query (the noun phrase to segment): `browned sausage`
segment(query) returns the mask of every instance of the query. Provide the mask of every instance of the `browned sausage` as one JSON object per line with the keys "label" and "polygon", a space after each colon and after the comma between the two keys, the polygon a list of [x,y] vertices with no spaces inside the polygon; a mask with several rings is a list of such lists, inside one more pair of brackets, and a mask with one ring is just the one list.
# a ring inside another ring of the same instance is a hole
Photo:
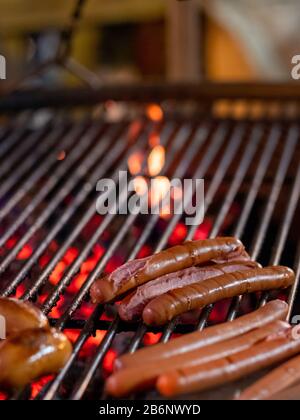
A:
{"label": "browned sausage", "polygon": [[277,266],[250,270],[242,272],[238,272],[227,274],[206,280],[200,283],[173,290],[162,295],[152,300],[143,310],[143,319],[146,324],[151,325],[163,325],[175,317],[185,312],[211,304],[224,299],[248,293],[267,290],[286,288],[294,282],[295,277],[293,271],[287,267]]}
{"label": "browned sausage", "polygon": [[161,276],[210,261],[227,262],[225,261],[237,260],[240,255],[245,256],[245,250],[243,245],[237,238],[220,238],[186,242],[183,244],[167,249],[147,258],[130,261],[123,265],[107,276],[96,281],[91,288],[91,298],[94,303],[101,303],[110,301],[129,290],[149,281]]}
{"label": "browned sausage", "polygon": [[294,340],[290,337],[260,343],[239,353],[209,363],[191,367],[173,370],[160,376],[156,385],[158,390],[162,395],[167,396],[206,390],[222,384],[236,380],[286,359],[296,354],[300,351],[300,339]]}
{"label": "browned sausage", "polygon": [[17,388],[22,387],[43,375],[58,372],[65,364],[69,358],[72,350],[72,346],[65,335],[53,329],[35,329],[24,331],[3,341],[0,345],[0,384],[6,388]]}
{"label": "browned sausage", "polygon": [[35,306],[28,302],[23,302],[19,300],[15,299],[7,298],[0,298],[0,315],[4,317],[6,330],[6,335],[9,336],[17,333],[24,330],[28,329],[41,328],[45,328],[49,327],[48,321],[46,316]]}
{"label": "browned sausage", "polygon": [[115,365],[117,369],[127,367],[145,366],[145,360],[148,363],[159,360],[168,359],[173,356],[186,353],[192,351],[239,336],[257,328],[262,327],[276,320],[285,320],[288,312],[288,305],[284,302],[280,300],[275,300],[269,302],[264,306],[253,312],[229,322],[209,327],[203,330],[184,335],[170,341],[141,349],[132,354],[125,354],[116,360]]}
{"label": "browned sausage", "polygon": [[146,360],[143,367],[139,366],[135,367],[122,369],[117,372],[108,378],[106,385],[106,391],[111,395],[118,398],[125,396],[135,391],[142,390],[150,386],[155,384],[157,377],[168,371],[179,368],[195,366],[206,363],[237,353],[250,347],[264,340],[268,337],[274,337],[290,328],[288,323],[281,321],[276,321],[266,326],[255,330],[241,336],[197,350],[150,363]]}
{"label": "browned sausage", "polygon": [[120,318],[126,321],[133,321],[141,318],[144,307],[154,298],[174,289],[184,287],[192,284],[198,282],[227,273],[238,271],[244,271],[253,268],[260,268],[259,264],[253,261],[239,261],[220,264],[215,264],[202,267],[192,267],[162,276],[138,287],[136,291],[124,298],[118,308]]}
{"label": "browned sausage", "polygon": [[249,387],[244,390],[237,399],[242,400],[266,400],[272,398],[276,394],[293,385],[300,380],[300,355],[294,358],[283,364],[259,380]]}

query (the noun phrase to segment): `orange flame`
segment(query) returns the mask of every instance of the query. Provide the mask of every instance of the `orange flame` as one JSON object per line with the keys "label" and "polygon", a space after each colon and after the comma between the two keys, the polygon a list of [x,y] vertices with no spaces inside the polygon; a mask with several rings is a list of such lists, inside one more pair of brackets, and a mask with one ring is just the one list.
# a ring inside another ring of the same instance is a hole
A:
{"label": "orange flame", "polygon": [[141,172],[143,160],[143,154],[140,152],[135,152],[131,154],[128,159],[128,166],[129,170],[132,175],[136,175]]}
{"label": "orange flame", "polygon": [[146,113],[147,117],[151,120],[155,122],[161,121],[162,120],[164,116],[162,108],[157,104],[150,104],[147,106]]}
{"label": "orange flame", "polygon": [[153,148],[148,157],[148,171],[150,176],[154,176],[158,175],[161,171],[165,163],[165,150],[163,146],[159,145],[158,145]]}

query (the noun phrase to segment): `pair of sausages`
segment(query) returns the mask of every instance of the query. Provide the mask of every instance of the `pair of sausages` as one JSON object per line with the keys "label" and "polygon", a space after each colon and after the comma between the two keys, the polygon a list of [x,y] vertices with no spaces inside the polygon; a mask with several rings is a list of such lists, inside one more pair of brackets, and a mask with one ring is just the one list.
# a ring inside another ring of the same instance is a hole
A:
{"label": "pair of sausages", "polygon": [[141,370],[141,366],[122,369],[111,376],[106,383],[106,389],[108,393],[118,398],[123,397],[135,391],[144,389],[149,386],[154,385],[158,377],[171,370],[192,367],[211,362],[240,352],[266,339],[275,339],[280,333],[284,333],[290,327],[288,323],[281,321],[275,321],[267,326],[252,331],[248,333],[229,340],[186,353],[175,356],[164,360],[159,363],[155,362],[145,364]]}
{"label": "pair of sausages", "polygon": [[298,357],[293,358],[272,371],[268,374],[243,391],[236,399],[241,400],[265,400],[270,399],[280,392],[299,382],[300,378],[300,356],[296,356]]}
{"label": "pair of sausages", "polygon": [[0,342],[0,384],[6,388],[17,388],[25,386],[26,384],[39,377],[51,373],[55,373],[61,369],[69,358],[71,354],[72,348],[71,344],[65,335],[55,330],[50,328],[47,317],[36,307],[30,303],[7,298],[0,298],[0,315],[4,317],[5,321],[6,333],[7,338]]}
{"label": "pair of sausages", "polygon": [[11,336],[0,344],[0,383],[5,388],[16,388],[23,387],[33,380],[41,376],[59,371],[65,364],[71,355],[72,347],[69,341],[65,335],[53,329],[43,328],[37,329],[24,330],[20,334]]}
{"label": "pair of sausages", "polygon": [[257,344],[250,348],[233,355],[219,359],[215,361],[191,367],[185,367],[172,370],[160,376],[156,384],[158,391],[164,396],[171,396],[207,390],[222,384],[236,380],[282,361],[295,355],[300,352],[300,339],[295,340],[290,336],[286,337],[267,341]]}
{"label": "pair of sausages", "polygon": [[227,298],[231,298],[239,295],[261,291],[286,288],[292,285],[295,279],[294,273],[291,269],[281,266],[270,267],[254,269],[247,271],[239,271],[232,273],[227,273],[220,276],[214,277],[199,283],[195,283],[188,286],[172,290],[150,301],[143,311],[143,319],[146,324],[158,326],[163,325],[177,316],[184,313],[198,308],[202,308],[208,305]]}
{"label": "pair of sausages", "polygon": [[132,354],[126,354],[118,358],[115,362],[115,368],[118,369],[140,366],[144,367],[145,363],[150,363],[154,362],[159,363],[174,356],[202,349],[202,348],[225,341],[244,334],[257,328],[265,326],[277,320],[285,320],[288,312],[288,305],[284,302],[280,300],[275,300],[269,302],[264,306],[251,313],[235,319],[235,320],[206,328],[202,331],[198,331],[188,334],[182,336],[164,343],[160,343],[153,346],[143,348]]}
{"label": "pair of sausages", "polygon": [[219,264],[214,264],[203,267],[192,267],[184,269],[174,273],[167,274],[138,287],[136,291],[124,298],[118,307],[118,311],[121,319],[125,321],[131,321],[140,319],[143,315],[143,311],[144,309],[150,301],[172,290],[188,286],[195,283],[199,283],[210,278],[237,271],[243,271],[261,267],[256,261],[244,261],[230,262]]}
{"label": "pair of sausages", "polygon": [[224,262],[241,260],[250,258],[245,251],[243,244],[236,238],[225,237],[221,238],[193,241],[189,241],[182,244],[165,250],[146,258],[130,261],[117,269],[112,273],[96,281],[91,288],[91,298],[94,303],[102,303],[111,301],[122,295],[130,290],[159,277],[211,261],[220,263]]}

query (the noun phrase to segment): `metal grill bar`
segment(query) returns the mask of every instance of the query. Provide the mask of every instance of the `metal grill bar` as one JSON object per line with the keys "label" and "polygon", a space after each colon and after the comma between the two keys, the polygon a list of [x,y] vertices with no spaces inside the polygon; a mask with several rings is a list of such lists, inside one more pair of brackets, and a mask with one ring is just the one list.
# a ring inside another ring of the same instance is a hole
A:
{"label": "metal grill bar", "polygon": [[[63,137],[63,141],[59,143],[46,159],[41,159],[41,163],[30,175],[26,180],[10,197],[0,212],[0,221],[8,214],[33,186],[37,184],[50,170],[53,165],[57,162],[58,154],[60,151],[69,152],[69,149],[74,146],[76,142],[85,129],[86,123],[82,123],[77,126],[75,125],[74,129],[67,135]],[[49,137],[53,137],[55,143],[64,134],[62,129],[50,133]],[[50,144],[46,140],[47,149],[51,151]],[[44,195],[48,192],[47,188],[43,188]],[[70,155],[68,158],[68,162],[70,162]],[[33,211],[32,201],[31,203],[31,208]],[[50,178],[54,178],[53,174]],[[41,200],[45,197],[41,197]]]}

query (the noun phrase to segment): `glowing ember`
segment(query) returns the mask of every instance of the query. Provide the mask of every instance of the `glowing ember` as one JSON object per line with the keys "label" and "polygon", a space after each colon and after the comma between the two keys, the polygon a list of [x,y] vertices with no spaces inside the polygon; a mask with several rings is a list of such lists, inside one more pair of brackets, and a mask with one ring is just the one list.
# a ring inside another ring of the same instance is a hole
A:
{"label": "glowing ember", "polygon": [[61,279],[65,270],[67,266],[67,265],[64,261],[60,261],[56,266],[51,274],[49,278],[50,283],[53,285],[57,285]]}
{"label": "glowing ember", "polygon": [[165,150],[163,146],[159,145],[156,145],[152,150],[149,155],[148,160],[148,172],[150,176],[154,176],[158,175],[161,171],[165,163]]}
{"label": "glowing ember", "polygon": [[24,284],[21,284],[17,287],[15,295],[15,298],[19,298],[18,299],[23,296],[26,290],[26,288]]}
{"label": "glowing ember", "polygon": [[61,295],[58,302],[57,302],[56,306],[54,306],[49,314],[50,317],[55,319],[60,318],[63,313],[63,306],[65,302],[65,297]]}
{"label": "glowing ember", "polygon": [[72,294],[78,293],[78,292],[81,288],[85,282],[88,276],[88,273],[84,274],[80,274],[75,277],[72,281],[70,285],[68,286],[67,291],[70,293],[74,293]]}
{"label": "glowing ember", "polygon": [[106,331],[98,330],[97,329],[96,334],[97,335],[89,337],[84,344],[80,352],[80,357],[87,357],[91,355],[96,349],[99,346],[106,334]]}
{"label": "glowing ember", "polygon": [[144,158],[142,152],[136,152],[132,154],[131,154],[128,159],[128,166],[129,170],[132,175],[136,175],[140,173],[142,169],[142,165]]}
{"label": "glowing ember", "polygon": [[147,182],[145,178],[141,176],[136,176],[133,181],[134,185],[134,189],[137,194],[141,196],[142,196],[147,192],[148,188]]}
{"label": "glowing ember", "polygon": [[115,360],[117,356],[117,352],[115,350],[111,349],[106,353],[106,354],[103,361],[103,367],[104,369],[107,373],[111,373],[113,371],[114,365]]}
{"label": "glowing ember", "polygon": [[31,389],[31,399],[34,399],[42,390],[47,383],[51,381],[54,377],[53,375],[48,375],[33,383],[32,382]]}
{"label": "glowing ember", "polygon": [[162,108],[157,104],[151,104],[147,106],[146,113],[147,117],[151,120],[155,122],[161,121],[163,118],[164,117]]}
{"label": "glowing ember", "polygon": [[81,274],[85,274],[89,273],[94,269],[97,264],[97,259],[93,258],[89,258],[91,259],[87,259],[81,266],[80,271]]}
{"label": "glowing ember", "polygon": [[63,150],[59,152],[57,156],[57,160],[59,161],[63,161],[66,157],[66,152]]}
{"label": "glowing ember", "polygon": [[73,345],[76,342],[80,334],[80,331],[76,329],[68,329],[64,330],[64,333],[68,338],[71,342]]}
{"label": "glowing ember", "polygon": [[150,333],[146,333],[143,339],[143,343],[145,346],[157,344],[160,339],[162,334],[160,333],[152,333],[148,332]]}
{"label": "glowing ember", "polygon": [[51,258],[50,255],[46,254],[44,255],[40,258],[39,263],[40,267],[43,268],[48,264]]}
{"label": "glowing ember", "polygon": [[7,399],[8,396],[6,394],[2,392],[0,392],[0,402],[2,399],[2,401]]}
{"label": "glowing ember", "polygon": [[26,244],[17,255],[17,259],[21,260],[25,260],[29,258],[31,255],[33,251],[31,246],[28,244]]}
{"label": "glowing ember", "polygon": [[148,245],[144,245],[140,250],[137,255],[137,258],[142,258],[152,255],[152,248]]}
{"label": "glowing ember", "polygon": [[5,245],[7,249],[10,249],[14,247],[18,239],[19,238],[14,237],[9,239],[8,239]]}
{"label": "glowing ember", "polygon": [[206,219],[197,229],[194,235],[194,240],[202,240],[208,238],[210,232],[212,227],[212,222],[210,219]]}
{"label": "glowing ember", "polygon": [[186,225],[182,223],[178,223],[171,235],[168,242],[169,242],[170,245],[176,245],[184,241],[187,235],[187,229]]}
{"label": "glowing ember", "polygon": [[105,251],[105,248],[100,245],[101,244],[96,244],[93,249],[93,252],[96,258],[98,259],[102,257]]}
{"label": "glowing ember", "polygon": [[79,252],[77,248],[71,248],[73,247],[69,248],[65,255],[64,255],[63,259],[68,265],[72,264],[77,257]]}

